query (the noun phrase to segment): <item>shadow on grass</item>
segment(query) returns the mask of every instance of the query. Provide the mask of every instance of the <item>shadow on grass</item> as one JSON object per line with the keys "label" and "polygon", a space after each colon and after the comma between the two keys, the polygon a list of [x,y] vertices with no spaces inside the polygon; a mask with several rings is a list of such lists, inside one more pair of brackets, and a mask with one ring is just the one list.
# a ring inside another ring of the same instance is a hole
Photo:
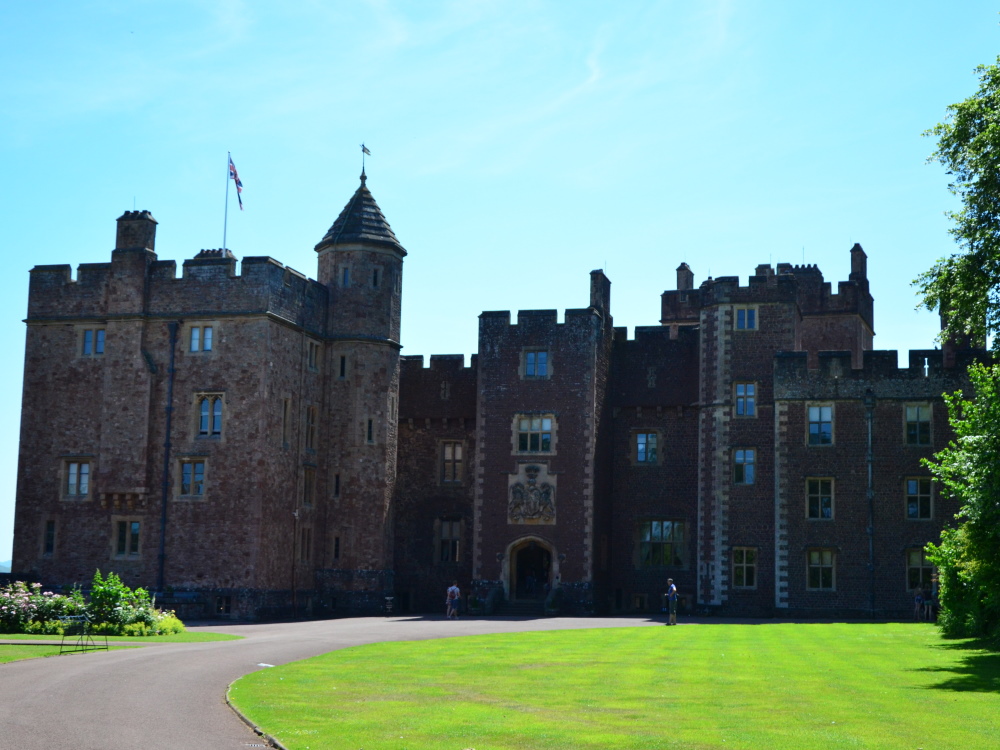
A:
{"label": "shadow on grass", "polygon": [[974,652],[964,657],[959,664],[951,667],[930,667],[916,670],[929,673],[952,674],[948,678],[927,688],[965,692],[989,692],[1000,693],[1000,650],[997,643],[980,639],[963,639],[942,643],[937,647],[942,649]]}

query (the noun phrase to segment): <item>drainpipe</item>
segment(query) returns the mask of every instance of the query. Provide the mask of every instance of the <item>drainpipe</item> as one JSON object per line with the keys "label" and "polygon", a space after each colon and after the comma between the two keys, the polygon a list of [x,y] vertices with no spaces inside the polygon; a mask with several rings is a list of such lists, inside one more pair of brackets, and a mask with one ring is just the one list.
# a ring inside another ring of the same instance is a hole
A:
{"label": "drainpipe", "polygon": [[870,591],[869,604],[870,616],[874,619],[875,611],[875,597],[876,591],[874,545],[874,504],[873,471],[874,458],[873,451],[873,430],[874,412],[876,401],[874,393],[871,389],[866,389],[864,397],[864,405],[866,414],[867,430],[867,481],[868,523],[867,530],[869,545],[869,562],[868,567],[870,575]]}
{"label": "drainpipe", "polygon": [[173,391],[175,376],[175,354],[180,321],[172,321],[167,324],[170,336],[170,347],[167,396],[165,410],[165,432],[162,483],[160,536],[158,563],[157,590],[162,593],[165,586],[165,543],[167,524],[167,509],[169,490],[171,441],[173,402]]}

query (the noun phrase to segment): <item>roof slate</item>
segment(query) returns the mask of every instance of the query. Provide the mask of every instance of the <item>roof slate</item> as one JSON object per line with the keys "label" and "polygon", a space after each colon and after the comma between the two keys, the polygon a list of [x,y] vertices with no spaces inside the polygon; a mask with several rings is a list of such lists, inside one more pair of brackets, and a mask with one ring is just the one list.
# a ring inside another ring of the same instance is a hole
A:
{"label": "roof slate", "polygon": [[355,193],[321,241],[314,247],[317,251],[333,246],[344,244],[372,244],[390,247],[405,256],[407,251],[400,244],[371,193],[366,186],[366,176],[363,170],[361,177],[361,184]]}

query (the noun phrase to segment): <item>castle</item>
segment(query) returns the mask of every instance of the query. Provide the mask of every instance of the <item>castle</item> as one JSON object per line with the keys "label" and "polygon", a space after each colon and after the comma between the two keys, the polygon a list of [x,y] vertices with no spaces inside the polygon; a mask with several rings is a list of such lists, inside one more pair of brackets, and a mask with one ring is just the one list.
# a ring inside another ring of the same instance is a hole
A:
{"label": "castle", "polygon": [[964,366],[979,352],[954,348],[910,352],[908,367],[897,368],[895,352],[872,351],[873,305],[862,247],[850,249],[850,276],[834,290],[815,266],[759,265],[744,287],[735,276],[709,279],[697,287],[686,263],[678,267],[676,289],[663,292],[660,325],[636,328],[633,340],[611,322],[610,282],[601,270],[591,272],[587,305],[558,317],[555,310],[481,313],[477,356],[400,356],[400,307],[404,251],[361,176],[361,185],[317,247],[317,281],[266,257],[235,258],[228,250],[202,251],[181,268],[155,256],[156,221],[148,211],[122,214],[110,263],[80,264],[74,281],[70,265],[37,266],[31,270],[12,570],[54,586],[87,583],[97,568],[151,589],[184,616],[269,617],[293,612],[324,616],[381,612],[391,596],[398,611],[438,612],[446,586],[455,578],[485,612],[505,604],[525,612],[606,613],[660,611],[667,577],[679,582],[685,610],[752,616],[815,614],[900,616],[910,610],[914,587],[929,587],[933,571],[922,550],[958,510],[920,464],[951,437],[941,394],[964,387]]}

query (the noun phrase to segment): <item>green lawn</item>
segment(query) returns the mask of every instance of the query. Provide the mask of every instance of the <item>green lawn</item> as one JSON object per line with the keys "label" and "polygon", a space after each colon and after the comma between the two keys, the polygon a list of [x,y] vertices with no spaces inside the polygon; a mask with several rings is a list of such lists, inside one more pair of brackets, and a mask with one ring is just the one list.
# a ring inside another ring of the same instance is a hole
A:
{"label": "green lawn", "polygon": [[0,644],[0,664],[19,660],[58,655],[60,650],[59,645],[20,645]]}
{"label": "green lawn", "polygon": [[761,625],[700,625],[546,632],[380,644],[343,650],[281,667],[261,670],[237,681],[230,690],[231,701],[253,721],[291,750],[348,749],[520,750],[610,748],[935,748],[1000,748],[1000,654],[979,648],[971,641],[944,641],[933,626],[924,624],[765,624]]}

